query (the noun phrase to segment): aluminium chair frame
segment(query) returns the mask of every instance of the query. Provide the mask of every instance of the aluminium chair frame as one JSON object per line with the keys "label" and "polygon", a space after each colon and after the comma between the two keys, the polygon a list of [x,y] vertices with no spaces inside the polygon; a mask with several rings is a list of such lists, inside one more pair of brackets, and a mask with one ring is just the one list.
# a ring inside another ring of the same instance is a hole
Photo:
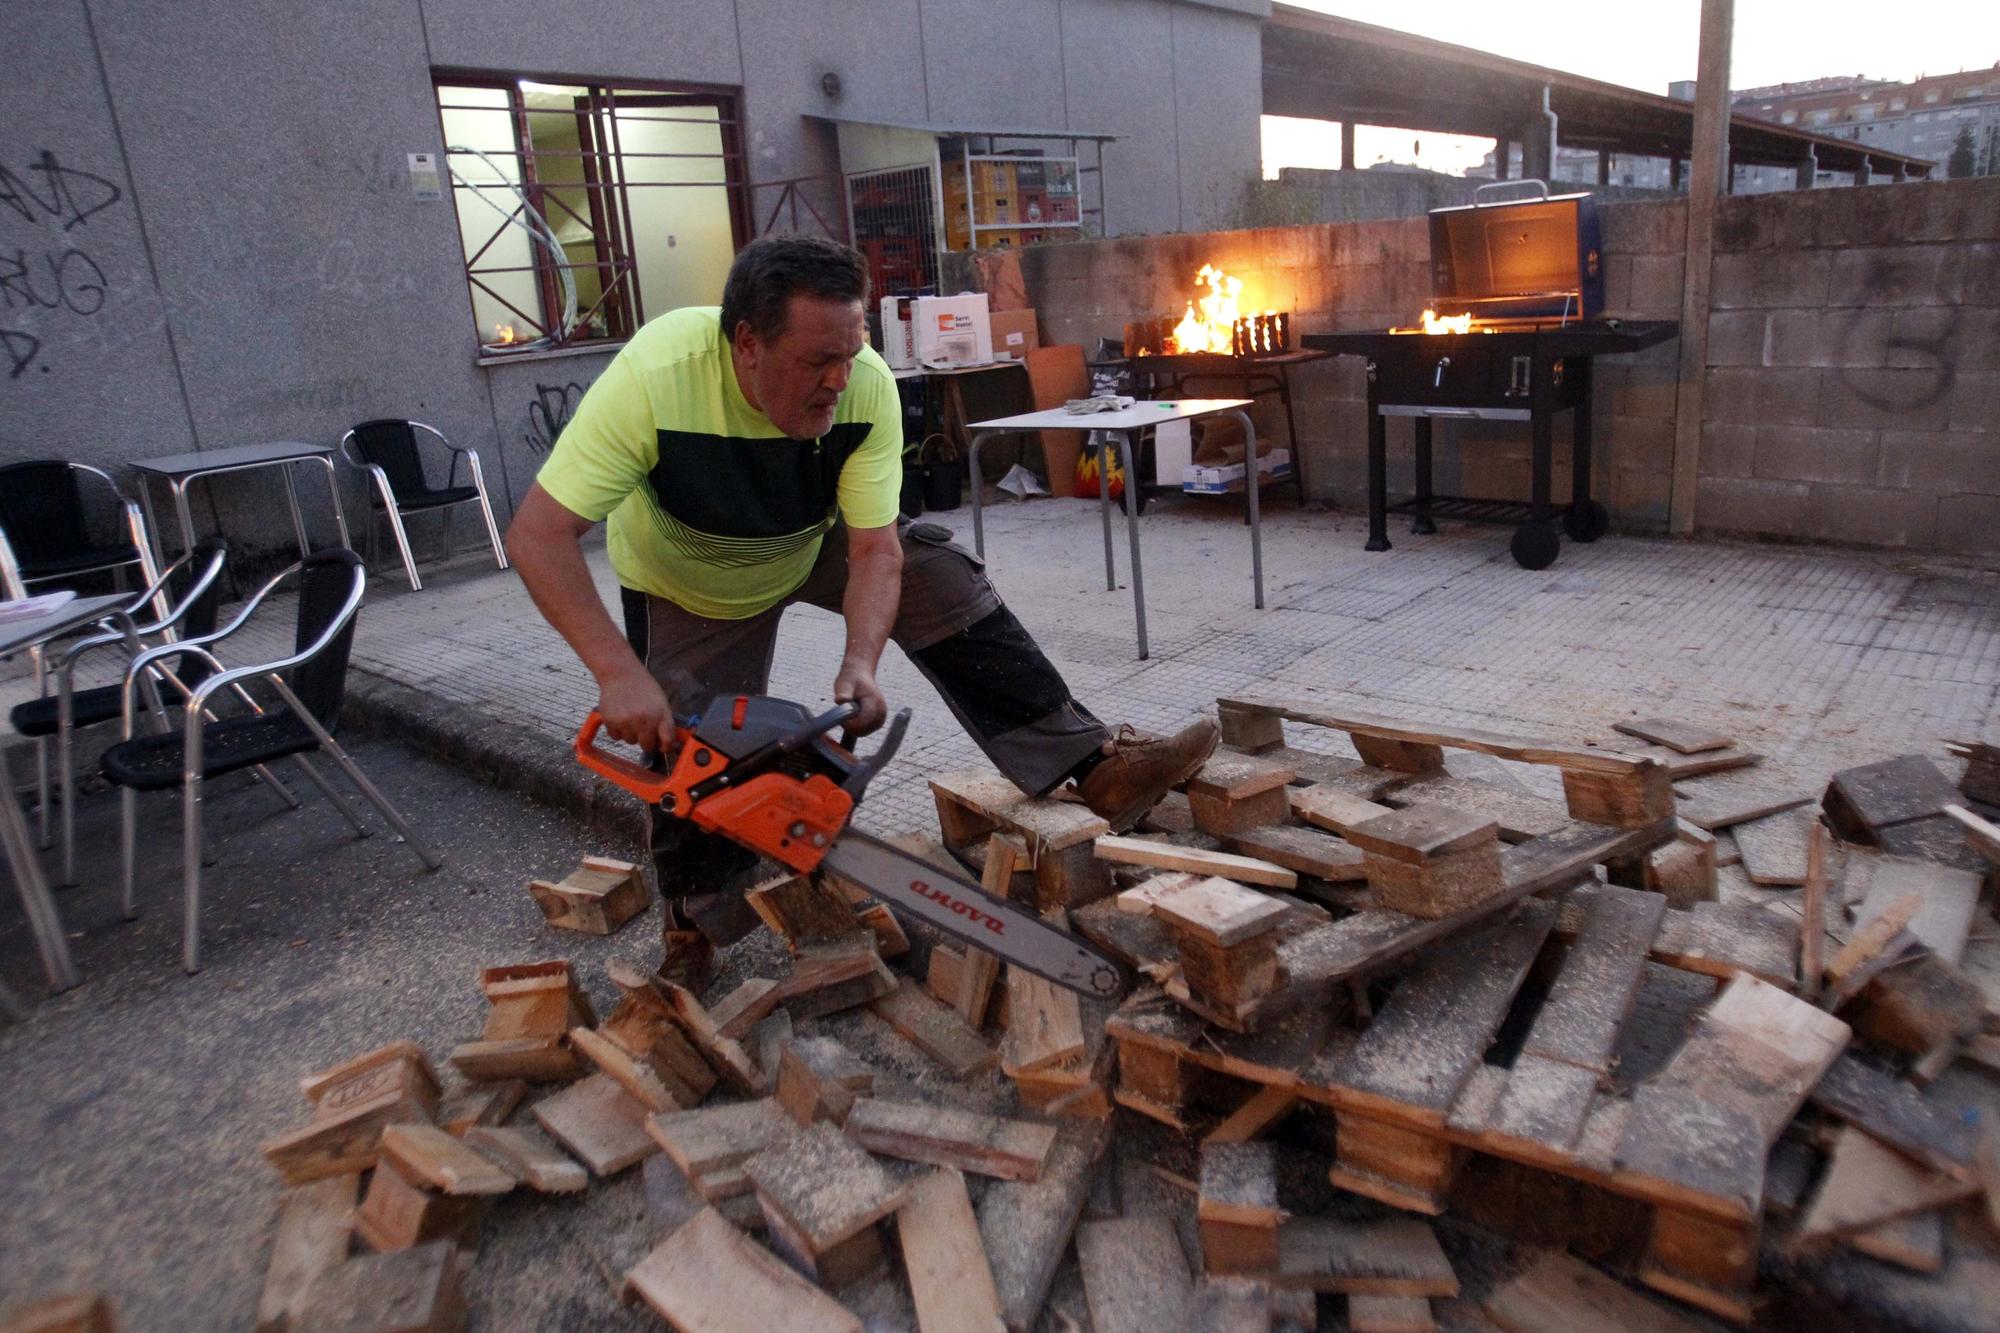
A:
{"label": "aluminium chair frame", "polygon": [[[475,497],[433,507],[443,515],[445,559],[452,555],[452,511],[464,504],[478,503],[499,569],[510,567],[485,484],[479,456],[473,448],[455,445],[437,428],[413,419],[397,417],[413,429],[413,448],[416,429],[429,433],[453,455],[445,487],[455,485],[461,456],[468,462]],[[382,511],[392,530],[412,591],[420,591],[422,584],[403,521],[403,513],[384,468],[360,455],[356,438],[356,428],[350,428],[341,438],[339,449],[346,462],[370,475],[381,502]],[[376,531],[375,517],[371,511],[368,529],[369,557],[367,563],[372,573]]]}
{"label": "aluminium chair frame", "polygon": [[[126,671],[124,686],[124,739],[134,738],[137,681],[154,660],[177,653],[195,653],[206,659],[215,673],[195,687],[185,703],[181,789],[183,812],[183,970],[191,974],[199,970],[199,918],[203,848],[202,817],[204,716],[209,699],[220,690],[240,688],[242,682],[261,676],[277,691],[283,702],[431,872],[443,864],[340,746],[329,730],[296,695],[280,673],[313,660],[350,627],[365,594],[367,571],[357,566],[351,588],[339,611],[310,646],[285,657],[245,667],[225,668],[206,648],[237,632],[281,583],[305,568],[302,560],[280,572],[255,592],[233,621],[214,633],[155,647],[137,655]],[[122,889],[127,906],[134,900],[138,790],[121,784]],[[363,838],[371,835],[344,800],[309,764],[301,766]]]}

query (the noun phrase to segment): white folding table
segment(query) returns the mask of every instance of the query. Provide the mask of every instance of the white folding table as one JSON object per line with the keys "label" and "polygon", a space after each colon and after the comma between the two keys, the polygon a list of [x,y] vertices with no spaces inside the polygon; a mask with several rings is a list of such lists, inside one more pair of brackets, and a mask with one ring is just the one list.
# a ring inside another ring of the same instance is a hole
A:
{"label": "white folding table", "polygon": [[1128,528],[1139,659],[1149,658],[1138,523],[1138,482],[1133,460],[1141,431],[1168,422],[1212,415],[1231,416],[1242,423],[1246,441],[1246,495],[1250,527],[1255,607],[1264,606],[1261,558],[1261,525],[1256,468],[1256,433],[1247,411],[1251,399],[1187,399],[1175,401],[1138,401],[1130,408],[1110,412],[1072,413],[1062,409],[1045,410],[973,423],[968,458],[976,552],[984,558],[979,452],[985,440],[1000,434],[1049,430],[1079,430],[1104,433],[1094,437],[1098,467],[1100,503],[1108,590],[1116,590],[1109,494],[1106,435],[1116,436],[1125,474],[1124,501]]}

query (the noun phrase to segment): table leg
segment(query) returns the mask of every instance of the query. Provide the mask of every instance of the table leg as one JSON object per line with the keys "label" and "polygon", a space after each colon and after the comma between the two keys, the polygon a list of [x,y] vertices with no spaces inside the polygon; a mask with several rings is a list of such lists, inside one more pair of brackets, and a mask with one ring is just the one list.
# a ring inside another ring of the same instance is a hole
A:
{"label": "table leg", "polygon": [[77,985],[81,978],[71,958],[56,909],[13,791],[11,776],[6,772],[4,754],[0,754],[0,789],[4,789],[4,800],[0,800],[0,839],[24,907],[51,990],[57,993]]}
{"label": "table leg", "polygon": [[1280,402],[1285,416],[1297,499],[1301,506],[1305,505],[1307,498],[1307,489],[1302,450],[1298,441],[1288,367],[1278,366],[1277,373]]}
{"label": "table leg", "polygon": [[1230,413],[1242,421],[1246,438],[1246,459],[1251,460],[1246,472],[1246,493],[1252,548],[1254,603],[1255,609],[1264,609],[1264,589],[1262,573],[1261,546],[1260,486],[1255,467],[1257,452],[1255,430],[1247,411],[1236,409]]}
{"label": "table leg", "polygon": [[981,447],[987,439],[1001,432],[990,430],[975,432],[971,439],[968,450],[968,483],[971,497],[976,555],[984,560],[983,535],[982,481],[979,459]]}
{"label": "table leg", "polygon": [[144,474],[140,474],[139,493],[149,532],[149,537],[157,569],[163,569],[167,566],[159,521],[153,499],[151,480]]}
{"label": "table leg", "polygon": [[1591,361],[1587,356],[1569,360],[1568,371],[1578,382],[1572,385],[1575,394],[1573,432],[1572,489],[1571,503],[1581,523],[1587,521],[1586,511],[1591,501],[1592,477],[1592,410]]}
{"label": "table leg", "polygon": [[1370,553],[1392,549],[1386,531],[1386,419],[1380,414],[1372,392],[1367,402],[1368,424],[1367,491],[1369,534],[1364,549]]}
{"label": "table leg", "polygon": [[[321,455],[316,461],[326,470],[328,484],[341,547],[352,549],[341,493],[338,473],[330,457]],[[492,520],[488,509],[488,526],[492,528]],[[482,507],[487,508],[482,494]]]}
{"label": "table leg", "polygon": [[[1415,445],[1415,497],[1419,504],[1428,506],[1433,498],[1433,420],[1426,416],[1414,419]],[[1412,534],[1427,535],[1436,533],[1435,523],[1428,513],[1421,513],[1413,519]]]}
{"label": "table leg", "polygon": [[171,478],[169,483],[174,499],[183,537],[183,554],[192,550],[195,544],[194,526],[187,494],[190,478]]}
{"label": "table leg", "polygon": [[288,463],[280,465],[289,507],[302,560],[311,553],[310,542],[299,503],[297,489],[292,466]]}
{"label": "table leg", "polygon": [[1531,423],[1531,522],[1539,524],[1547,523],[1551,517],[1553,426],[1552,412],[1545,386],[1538,386],[1537,401]]}
{"label": "table leg", "polygon": [[1101,523],[1103,534],[1107,583],[1107,591],[1116,591],[1110,513],[1108,467],[1110,450],[1103,436],[1108,432],[1094,431],[1089,434],[1097,465]]}
{"label": "table leg", "polygon": [[1136,615],[1139,660],[1146,660],[1149,655],[1143,587],[1134,460],[1138,442],[1139,428],[1117,433],[1125,474],[1125,503],[1131,559],[1131,577]]}

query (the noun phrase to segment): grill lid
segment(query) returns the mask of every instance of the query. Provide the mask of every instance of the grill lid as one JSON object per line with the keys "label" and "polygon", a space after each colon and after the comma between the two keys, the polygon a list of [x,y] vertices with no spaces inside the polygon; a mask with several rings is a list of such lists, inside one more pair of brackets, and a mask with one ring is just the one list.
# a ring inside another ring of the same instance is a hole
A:
{"label": "grill lid", "polygon": [[[1595,318],[1604,306],[1600,229],[1595,199],[1590,193],[1549,196],[1546,181],[1528,180],[1495,183],[1477,188],[1471,205],[1432,210],[1429,219],[1434,308],[1441,314],[1472,313],[1482,319],[1517,317]],[[1481,197],[1492,191],[1533,186],[1538,195],[1486,203]]]}

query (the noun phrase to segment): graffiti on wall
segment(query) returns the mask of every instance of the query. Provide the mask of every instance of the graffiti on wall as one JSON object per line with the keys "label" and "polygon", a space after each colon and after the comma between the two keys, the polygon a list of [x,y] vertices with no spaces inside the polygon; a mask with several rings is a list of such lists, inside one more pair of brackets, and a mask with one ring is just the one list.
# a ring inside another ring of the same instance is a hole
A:
{"label": "graffiti on wall", "polygon": [[0,159],[0,222],[15,230],[15,217],[44,233],[36,242],[21,244],[10,238],[0,241],[0,361],[12,381],[38,366],[45,374],[50,367],[39,359],[44,341],[31,325],[48,318],[92,319],[104,309],[107,298],[107,277],[82,238],[72,234],[119,201],[123,192],[107,178],[63,163],[53,150],[44,149],[19,169]]}
{"label": "graffiti on wall", "polygon": [[535,397],[527,406],[528,428],[525,440],[532,454],[538,458],[547,456],[585,393],[586,386],[573,382],[554,385],[537,383]]}

